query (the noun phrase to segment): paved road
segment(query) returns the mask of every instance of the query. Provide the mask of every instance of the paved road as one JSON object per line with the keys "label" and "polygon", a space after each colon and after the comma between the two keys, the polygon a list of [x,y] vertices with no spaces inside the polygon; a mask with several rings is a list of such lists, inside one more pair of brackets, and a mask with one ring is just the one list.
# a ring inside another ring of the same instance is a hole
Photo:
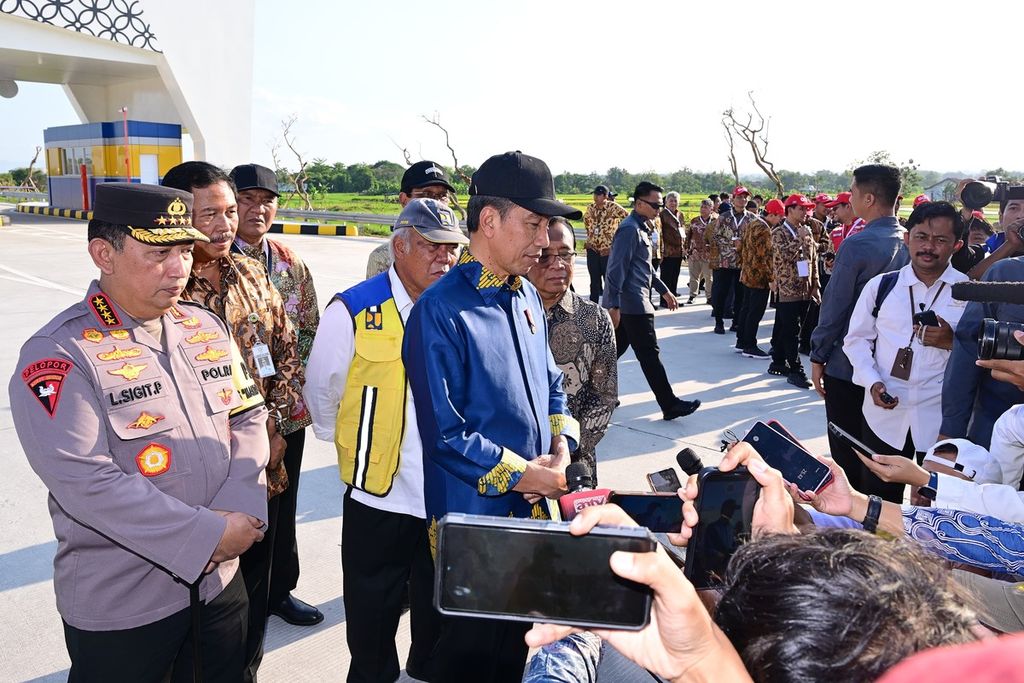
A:
{"label": "paved road", "polygon": [[[766,375],[767,362],[746,359],[732,352],[733,336],[713,336],[709,309],[699,296],[696,304],[674,312],[660,311],[656,317],[663,359],[679,396],[699,397],[704,403],[694,416],[665,423],[631,351],[620,360],[620,406],[597,453],[602,484],[616,489],[645,490],[644,474],[674,464],[674,454],[685,445],[695,448],[709,465],[717,462],[717,437],[726,426],[739,431],[755,419],[778,418],[811,447],[826,450],[824,407],[812,391],[794,389],[781,378]],[[68,663],[52,588],[52,560],[56,545],[46,508],[46,491],[25,460],[14,431],[6,390],[0,392],[0,459],[6,466],[0,481],[0,667],[0,681],[66,681]],[[299,499],[298,532],[302,573],[296,595],[319,606],[327,618],[316,628],[299,628],[271,617],[261,681],[316,681],[341,679],[348,667],[340,562],[341,494],[332,445],[308,437]],[[86,253],[85,222],[12,213],[12,226],[0,227],[0,310],[3,340],[0,346],[0,377],[6,382],[15,371],[18,350],[25,339],[57,313],[81,298],[95,271]],[[362,279],[367,255],[381,241],[371,238],[277,236],[304,257],[315,277],[321,307],[336,293]],[[586,267],[580,258],[575,284],[578,291],[588,291]],[[766,347],[773,313],[769,310],[761,328],[762,346]],[[408,648],[406,618],[399,646]]]}

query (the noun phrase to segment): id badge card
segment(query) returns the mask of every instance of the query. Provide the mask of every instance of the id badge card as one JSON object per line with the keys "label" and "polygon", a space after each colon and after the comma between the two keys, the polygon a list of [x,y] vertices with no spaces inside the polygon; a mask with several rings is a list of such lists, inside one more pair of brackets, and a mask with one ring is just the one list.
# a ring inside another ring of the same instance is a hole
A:
{"label": "id badge card", "polygon": [[898,349],[890,374],[892,377],[906,381],[910,380],[913,358],[913,349],[909,346]]}
{"label": "id badge card", "polygon": [[259,342],[253,345],[252,350],[258,377],[265,378],[276,374],[276,369],[268,346],[264,342]]}
{"label": "id badge card", "polygon": [[809,260],[799,260],[796,262],[797,272],[799,277],[809,277]]}

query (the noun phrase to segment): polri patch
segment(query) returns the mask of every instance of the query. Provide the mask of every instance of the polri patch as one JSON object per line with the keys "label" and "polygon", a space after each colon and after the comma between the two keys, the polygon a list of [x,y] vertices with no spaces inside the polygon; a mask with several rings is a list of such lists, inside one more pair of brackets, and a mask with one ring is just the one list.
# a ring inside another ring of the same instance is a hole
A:
{"label": "polri patch", "polygon": [[72,362],[61,359],[46,358],[35,362],[24,368],[21,374],[23,380],[36,398],[52,419],[56,412],[63,385],[67,375],[73,367]]}
{"label": "polri patch", "polygon": [[97,344],[101,342],[103,338],[103,334],[95,328],[88,328],[83,331],[83,339],[92,343]]}
{"label": "polri patch", "polygon": [[99,321],[106,327],[113,327],[121,325],[121,321],[106,295],[101,292],[95,295],[89,299],[89,303],[92,310]]}
{"label": "polri patch", "polygon": [[149,443],[136,455],[136,462],[140,473],[147,477],[153,477],[165,473],[170,467],[172,454],[170,449],[160,444],[154,443]]}
{"label": "polri patch", "polygon": [[127,429],[137,429],[148,430],[160,421],[164,420],[166,416],[160,415],[154,415],[144,411],[142,411],[138,418],[133,422],[127,425]]}

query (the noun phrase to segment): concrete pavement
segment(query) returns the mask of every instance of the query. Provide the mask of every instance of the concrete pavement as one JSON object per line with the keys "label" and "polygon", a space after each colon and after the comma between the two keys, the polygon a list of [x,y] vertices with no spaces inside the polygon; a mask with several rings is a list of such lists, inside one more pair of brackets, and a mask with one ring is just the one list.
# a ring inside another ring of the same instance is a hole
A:
{"label": "concrete pavement", "polygon": [[[814,450],[826,452],[824,405],[812,390],[800,390],[765,372],[768,362],[744,358],[732,352],[733,335],[713,335],[710,310],[700,295],[695,304],[675,312],[659,311],[656,317],[663,362],[679,396],[702,399],[702,408],[690,417],[665,422],[631,351],[619,361],[621,405],[597,451],[601,484],[615,489],[646,490],[645,474],[674,464],[674,454],[684,446],[694,447],[708,465],[718,462],[717,439],[725,427],[741,433],[755,419],[777,418]],[[68,663],[52,588],[52,560],[56,545],[46,506],[46,490],[28,466],[14,431],[6,390],[0,394],[0,457],[6,465],[0,486],[0,620],[0,681],[61,681],[66,679]],[[333,446],[308,435],[299,501],[298,534],[302,573],[296,595],[323,610],[326,622],[314,628],[293,627],[272,616],[261,677],[264,681],[315,681],[343,679],[347,666],[340,558],[341,494]],[[0,376],[6,381],[14,372],[20,345],[52,316],[80,299],[96,272],[86,253],[85,222],[11,213],[0,204],[0,212],[11,215],[13,225],[0,228],[0,315],[4,321],[0,351]],[[336,293],[363,279],[367,254],[381,242],[375,238],[277,235],[303,257],[314,275],[321,307]],[[579,258],[574,282],[578,292],[589,291],[584,259]],[[773,312],[769,310],[759,332],[766,349]],[[407,616],[398,640],[402,657],[408,646]]]}

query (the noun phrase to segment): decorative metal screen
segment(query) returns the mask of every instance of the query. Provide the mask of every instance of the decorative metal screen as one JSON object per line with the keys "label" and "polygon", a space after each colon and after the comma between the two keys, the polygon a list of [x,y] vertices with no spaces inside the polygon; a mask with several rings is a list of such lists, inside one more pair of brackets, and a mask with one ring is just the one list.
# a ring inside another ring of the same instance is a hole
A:
{"label": "decorative metal screen", "polygon": [[156,45],[156,39],[149,25],[142,17],[143,12],[137,0],[0,0],[0,12],[29,19],[139,48],[160,52]]}

